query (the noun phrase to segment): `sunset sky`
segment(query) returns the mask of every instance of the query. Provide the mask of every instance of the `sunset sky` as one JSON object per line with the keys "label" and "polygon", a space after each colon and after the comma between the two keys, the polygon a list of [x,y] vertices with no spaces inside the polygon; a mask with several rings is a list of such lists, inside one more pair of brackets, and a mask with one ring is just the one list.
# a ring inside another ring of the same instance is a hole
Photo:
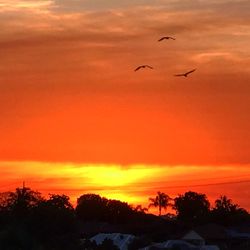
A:
{"label": "sunset sky", "polygon": [[[73,203],[80,194],[92,192],[137,204],[147,205],[149,197],[161,190],[173,197],[188,190],[206,193],[212,202],[222,194],[227,195],[242,206],[250,210],[250,176],[250,0],[65,0],[0,0],[0,191],[13,190],[25,180],[27,185],[44,193],[64,193],[71,196]],[[173,76],[196,68],[197,70],[186,78]],[[142,64],[151,65],[154,69],[144,69],[134,72],[135,68]],[[157,41],[161,36],[174,36],[176,40]]]}

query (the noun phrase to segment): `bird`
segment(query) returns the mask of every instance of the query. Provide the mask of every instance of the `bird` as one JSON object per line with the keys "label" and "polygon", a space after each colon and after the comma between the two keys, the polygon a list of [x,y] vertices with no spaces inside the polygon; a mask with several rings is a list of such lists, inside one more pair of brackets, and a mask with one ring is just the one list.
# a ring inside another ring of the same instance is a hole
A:
{"label": "bird", "polygon": [[179,77],[180,76],[186,77],[191,73],[195,71],[197,69],[194,69],[192,70],[182,74],[177,74],[173,76],[175,76]]}
{"label": "bird", "polygon": [[167,40],[172,39],[173,40],[177,40],[175,38],[168,36],[163,36],[165,37],[161,37],[158,41],[158,42],[162,41],[166,39]]}
{"label": "bird", "polygon": [[152,69],[154,68],[148,65],[141,65],[137,67],[134,71],[137,71],[143,68],[147,68]]}

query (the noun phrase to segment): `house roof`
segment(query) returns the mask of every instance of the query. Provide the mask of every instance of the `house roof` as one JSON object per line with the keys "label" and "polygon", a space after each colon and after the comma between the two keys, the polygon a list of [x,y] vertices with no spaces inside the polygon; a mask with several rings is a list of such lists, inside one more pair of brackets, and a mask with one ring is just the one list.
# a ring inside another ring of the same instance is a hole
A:
{"label": "house roof", "polygon": [[204,241],[204,238],[203,238],[196,232],[192,230],[190,231],[181,238],[184,240],[197,240]]}
{"label": "house roof", "polygon": [[103,233],[101,233],[96,235],[89,240],[94,241],[95,241],[97,245],[103,244],[102,243],[105,239],[109,239],[112,240],[115,245],[121,250],[127,250],[129,243],[136,237],[133,235],[127,234],[113,233],[109,234]]}

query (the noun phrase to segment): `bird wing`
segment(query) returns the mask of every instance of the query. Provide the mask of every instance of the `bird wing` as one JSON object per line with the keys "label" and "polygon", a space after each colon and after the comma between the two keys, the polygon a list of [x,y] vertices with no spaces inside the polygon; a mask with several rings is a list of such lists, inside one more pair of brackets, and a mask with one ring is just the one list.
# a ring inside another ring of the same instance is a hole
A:
{"label": "bird wing", "polygon": [[133,71],[138,71],[141,67],[140,65],[139,67],[138,67]]}
{"label": "bird wing", "polygon": [[153,67],[148,65],[144,65],[147,67],[151,69],[153,69]]}
{"label": "bird wing", "polygon": [[170,39],[175,40],[175,38],[167,36],[161,38],[157,41],[161,41],[165,39]]}
{"label": "bird wing", "polygon": [[195,71],[197,69],[194,69],[190,71],[185,73],[186,75],[191,73]]}
{"label": "bird wing", "polygon": [[184,74],[176,74],[173,76],[184,76]]}

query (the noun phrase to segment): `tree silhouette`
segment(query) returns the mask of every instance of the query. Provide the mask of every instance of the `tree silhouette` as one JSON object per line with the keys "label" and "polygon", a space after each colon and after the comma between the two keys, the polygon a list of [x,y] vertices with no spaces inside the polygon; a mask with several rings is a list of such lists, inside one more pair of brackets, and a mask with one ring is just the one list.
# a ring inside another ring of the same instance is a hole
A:
{"label": "tree silhouette", "polygon": [[67,196],[63,194],[61,195],[54,194],[50,194],[50,197],[48,201],[47,199],[47,204],[53,207],[55,207],[59,210],[68,210],[73,211],[74,209],[72,205],[69,200],[71,199]]}
{"label": "tree silhouette", "polygon": [[75,238],[74,234],[76,233],[76,221],[74,209],[72,205],[69,200],[69,197],[65,195],[50,194],[49,199],[41,201],[37,207],[33,209],[32,231],[35,232],[35,237],[41,242],[45,249],[49,249],[51,246],[55,249],[72,249],[72,245],[74,244]]}
{"label": "tree silhouette", "polygon": [[57,232],[61,233],[67,231],[72,230],[75,215],[74,214],[74,209],[72,205],[69,201],[69,197],[65,195],[58,195],[52,194],[48,200],[41,201],[38,206],[34,209],[34,219],[36,219],[36,223],[40,225],[40,230],[48,231],[48,227],[55,232]]}
{"label": "tree silhouette", "polygon": [[122,202],[118,200],[108,200],[106,207],[107,221],[109,222],[118,223],[122,222],[127,222],[134,212],[131,206],[129,206],[126,202]]}
{"label": "tree silhouette", "polygon": [[218,210],[224,211],[227,212],[231,212],[236,210],[239,206],[237,204],[233,204],[231,199],[227,198],[227,196],[223,195],[221,196],[220,197],[220,198],[215,201],[215,209]]}
{"label": "tree silhouette", "polygon": [[[95,250],[116,249],[112,242],[107,241],[98,246],[92,242],[80,240],[80,235],[88,237],[95,232],[99,233],[100,225],[105,225],[101,229],[109,232],[117,229],[122,232],[128,232],[136,234],[147,234],[149,240],[154,240],[165,239],[167,231],[176,232],[188,226],[208,222],[207,218],[216,223],[227,225],[237,225],[250,222],[250,217],[249,213],[224,195],[215,201],[215,207],[211,210],[209,209],[210,205],[205,194],[201,194],[191,191],[179,196],[174,199],[174,208],[177,213],[177,219],[163,220],[157,216],[144,213],[144,209],[140,206],[133,208],[125,202],[105,198],[95,194],[85,194],[79,197],[77,203],[76,210],[72,205],[68,196],[64,195],[52,194],[47,198],[43,198],[39,192],[34,191],[26,187],[21,188],[17,188],[15,192],[0,193],[0,250],[32,249],[61,250],[73,249],[78,250],[82,249]],[[150,205],[159,208],[159,215],[161,215],[162,209],[170,206],[171,198],[164,193],[158,192],[155,198],[150,198]],[[129,249],[137,249],[149,244],[143,240],[135,240]]]}
{"label": "tree silhouette", "polygon": [[134,207],[133,208],[133,209],[135,212],[144,213],[148,211],[148,208],[142,207],[142,205],[138,205]]}
{"label": "tree silhouette", "polygon": [[237,223],[243,221],[250,220],[249,215],[247,211],[239,206],[238,204],[234,204],[231,199],[224,195],[223,194],[220,198],[215,201],[215,206],[212,211],[212,216],[213,220],[224,225],[228,225]]}
{"label": "tree silhouette", "polygon": [[128,218],[136,212],[127,203],[117,200],[113,200],[105,198],[95,194],[86,194],[77,199],[76,213],[77,217],[82,220],[89,221],[101,221],[110,222],[114,223],[127,222]]}
{"label": "tree silhouette", "polygon": [[16,188],[16,191],[10,193],[7,202],[7,206],[15,216],[21,217],[27,214],[30,210],[38,205],[43,199],[40,193],[32,190],[30,188],[24,187],[22,188]]}
{"label": "tree silhouette", "polygon": [[89,221],[94,220],[102,220],[105,216],[106,208],[108,200],[107,199],[95,194],[84,194],[77,199],[76,214],[78,217],[80,219]]}
{"label": "tree silhouette", "polygon": [[168,195],[159,191],[158,190],[156,197],[154,198],[149,198],[149,200],[151,203],[149,204],[149,208],[152,207],[159,207],[159,216],[161,216],[162,207],[164,209],[165,209],[169,206],[171,206],[171,202],[170,204],[171,199]]}
{"label": "tree silhouette", "polygon": [[77,231],[77,222],[75,218],[75,212],[73,207],[69,201],[69,197],[62,195],[50,195],[49,199],[46,199],[41,196],[39,192],[34,191],[26,187],[21,188],[17,188],[15,192],[11,192],[1,197],[0,211],[2,216],[5,220],[1,220],[0,231],[0,250],[21,249],[25,249],[29,250],[34,249],[51,249],[55,250],[78,249],[78,245],[80,245],[79,238]]}
{"label": "tree silhouette", "polygon": [[177,214],[177,218],[184,221],[188,221],[192,222],[196,221],[200,221],[204,219],[208,216],[209,212],[210,204],[205,194],[201,194],[194,192],[190,191],[183,194],[185,195],[180,195],[174,199],[174,209],[176,210]]}

